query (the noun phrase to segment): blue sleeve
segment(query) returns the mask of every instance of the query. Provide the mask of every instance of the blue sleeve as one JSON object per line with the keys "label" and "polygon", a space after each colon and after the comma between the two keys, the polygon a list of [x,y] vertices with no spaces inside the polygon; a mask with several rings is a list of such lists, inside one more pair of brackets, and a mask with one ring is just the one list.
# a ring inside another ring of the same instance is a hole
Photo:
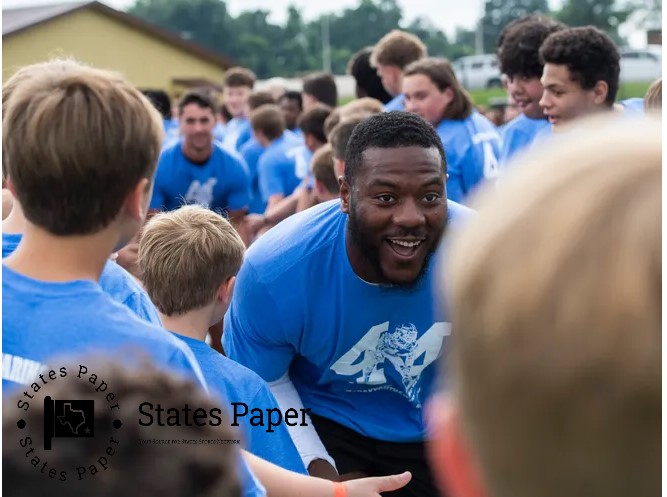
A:
{"label": "blue sleeve", "polygon": [[[266,426],[248,426],[247,431],[249,439],[249,451],[254,454],[285,469],[307,475],[307,471],[283,420],[278,426],[272,428],[274,432],[268,432]],[[262,382],[256,395],[248,405],[266,411],[266,409],[279,409],[278,403],[266,383]],[[301,422],[292,418],[291,422]]]}
{"label": "blue sleeve", "polygon": [[251,139],[253,135],[251,126],[249,122],[248,121],[239,134],[236,144],[236,150],[240,150],[243,145]]}
{"label": "blue sleeve", "polygon": [[230,165],[227,169],[227,175],[224,180],[228,190],[227,207],[230,210],[248,209],[251,200],[250,187],[250,179],[246,164],[242,161],[230,155],[228,158]]}
{"label": "blue sleeve", "polygon": [[267,202],[270,197],[277,194],[284,194],[285,190],[280,172],[279,165],[272,161],[270,156],[264,155],[258,160],[258,174],[260,191],[264,202]]}
{"label": "blue sleeve", "polygon": [[148,296],[144,291],[133,293],[122,303],[136,314],[140,318],[157,326],[162,327],[162,324],[158,312]]}
{"label": "blue sleeve", "polygon": [[163,192],[164,172],[160,170],[162,169],[163,171],[165,163],[164,164],[161,159],[158,164],[157,169],[154,180],[153,189],[152,195],[149,207],[151,209],[160,209],[158,210],[166,209],[166,200]]}
{"label": "blue sleeve", "polygon": [[224,320],[223,346],[227,357],[251,369],[266,381],[275,381],[287,371],[296,353],[282,326],[291,326],[281,314],[280,310],[266,286],[259,278],[252,264],[247,261],[242,265],[237,277],[232,301]]}

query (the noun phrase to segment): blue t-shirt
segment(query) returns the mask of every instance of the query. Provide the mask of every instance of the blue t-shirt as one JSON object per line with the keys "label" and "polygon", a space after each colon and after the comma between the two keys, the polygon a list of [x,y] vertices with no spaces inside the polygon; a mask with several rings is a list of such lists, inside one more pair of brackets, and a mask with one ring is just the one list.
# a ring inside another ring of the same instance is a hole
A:
{"label": "blue t-shirt", "polygon": [[224,141],[226,130],[226,126],[222,123],[217,121],[212,131],[214,139],[215,140],[222,143]]}
{"label": "blue t-shirt", "polygon": [[388,102],[384,106],[384,111],[388,112],[393,111],[405,111],[405,94],[400,94]]}
{"label": "blue t-shirt", "polygon": [[528,118],[522,113],[506,124],[502,131],[502,141],[500,157],[500,161],[501,165],[505,165],[512,156],[523,149],[527,149],[532,142],[536,135],[540,130],[549,126],[548,120],[543,118],[537,119]]}
{"label": "blue t-shirt", "polygon": [[447,184],[447,199],[457,202],[464,202],[468,194],[479,184],[484,180],[494,180],[498,174],[498,161],[500,154],[501,143],[500,136],[495,126],[485,117],[475,111],[468,118],[461,120],[443,120],[436,126],[436,130],[443,144],[446,156],[448,177]]}
{"label": "blue t-shirt", "polygon": [[164,129],[165,134],[163,142],[163,146],[167,145],[178,139],[180,134],[180,125],[178,120],[174,119],[163,119]]}
{"label": "blue t-shirt", "polygon": [[3,332],[2,336],[3,390],[8,392],[20,385],[29,384],[36,380],[38,374],[49,367],[60,367],[63,359],[90,353],[110,356],[117,360],[136,362],[149,357],[159,366],[172,373],[183,374],[206,386],[201,370],[191,350],[182,342],[165,330],[142,320],[104,292],[98,283],[90,280],[77,280],[66,282],[48,282],[32,279],[14,271],[3,264],[2,273]]}
{"label": "blue t-shirt", "polygon": [[[367,283],[356,275],[347,257],[346,240],[347,215],[341,212],[340,201],[331,200],[292,216],[270,230],[250,247],[236,281],[234,296],[224,322],[224,349],[230,358],[250,368],[267,381],[275,381],[288,371],[305,407],[368,437],[385,441],[406,442],[424,440],[425,430],[422,407],[432,391],[445,336],[449,334],[450,324],[436,318],[432,284],[435,278],[434,263],[430,263],[425,276],[413,288],[393,287]],[[448,201],[450,220],[465,217],[470,209]]]}
{"label": "blue t-shirt", "polygon": [[249,118],[241,117],[239,118],[233,118],[227,123],[224,135],[223,142],[224,147],[238,150],[253,136]]}
{"label": "blue t-shirt", "polygon": [[644,103],[644,99],[639,97],[634,97],[617,102],[623,106],[626,114],[631,115],[645,115]]}
{"label": "blue t-shirt", "polygon": [[260,190],[263,201],[267,202],[272,195],[281,194],[286,197],[290,195],[302,180],[297,176],[297,169],[296,156],[289,151],[295,149],[295,143],[284,134],[266,147],[265,151],[260,157],[257,164]]}
{"label": "blue t-shirt", "polygon": [[185,157],[180,142],[176,142],[162,151],[156,173],[153,194],[150,205],[152,209],[174,210],[184,204],[200,204],[217,211],[228,209],[233,210],[248,208],[250,201],[250,184],[247,169],[241,158],[233,155],[214,143],[212,147],[212,154],[204,164],[195,164]]}
{"label": "blue t-shirt", "polygon": [[[99,283],[102,290],[110,296],[115,301],[127,307],[134,312],[137,316],[150,323],[161,326],[161,323],[158,312],[145,291],[127,271],[113,261],[109,260],[105,265],[101,274]],[[13,253],[21,240],[22,234],[14,234],[2,233],[2,257],[3,259]]]}
{"label": "blue t-shirt", "polygon": [[246,438],[246,446],[250,453],[286,469],[307,475],[305,467],[284,423],[272,428],[274,432],[267,432],[267,426],[251,426],[250,419],[252,415],[251,410],[255,408],[261,409],[266,417],[266,409],[279,408],[276,400],[265,381],[252,371],[217,352],[204,342],[193,338],[175,334],[175,336],[185,342],[194,353],[204,373],[204,377],[212,393],[216,394],[225,402],[224,406],[230,418],[230,423],[233,422],[233,403],[243,403],[248,406],[247,415],[238,417],[239,425]]}
{"label": "blue t-shirt", "polygon": [[253,137],[241,147],[240,153],[245,161],[249,172],[251,188],[251,199],[249,213],[263,213],[266,209],[266,203],[263,199],[259,187],[258,164],[259,159],[265,150],[254,137]]}

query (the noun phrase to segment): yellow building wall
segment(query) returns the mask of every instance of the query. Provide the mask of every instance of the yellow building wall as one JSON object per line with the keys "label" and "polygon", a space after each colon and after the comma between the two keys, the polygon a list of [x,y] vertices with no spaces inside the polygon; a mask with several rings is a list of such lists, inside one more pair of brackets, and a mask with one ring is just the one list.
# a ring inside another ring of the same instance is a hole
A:
{"label": "yellow building wall", "polygon": [[50,59],[59,56],[72,56],[81,61],[97,67],[116,70],[122,73],[135,85],[142,88],[164,89],[173,96],[178,90],[172,83],[173,78],[202,78],[221,84],[224,72],[221,68],[180,49],[148,35],[121,22],[94,11],[82,10],[34,27],[20,33],[3,38],[2,55],[2,74],[3,82],[21,66]]}

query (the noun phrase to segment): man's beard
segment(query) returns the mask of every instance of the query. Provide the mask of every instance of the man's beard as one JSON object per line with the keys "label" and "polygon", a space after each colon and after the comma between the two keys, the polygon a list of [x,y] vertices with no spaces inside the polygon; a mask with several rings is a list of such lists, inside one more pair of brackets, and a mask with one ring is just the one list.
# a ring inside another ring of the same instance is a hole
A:
{"label": "man's beard", "polygon": [[436,251],[445,228],[433,242],[424,259],[421,269],[417,276],[414,280],[409,282],[401,281],[392,281],[385,275],[381,265],[379,254],[380,248],[365,234],[369,231],[357,215],[354,199],[350,204],[347,227],[351,242],[357,247],[364,258],[374,269],[380,280],[378,283],[385,286],[393,286],[405,289],[411,289],[416,287],[422,282],[429,268],[432,257]]}

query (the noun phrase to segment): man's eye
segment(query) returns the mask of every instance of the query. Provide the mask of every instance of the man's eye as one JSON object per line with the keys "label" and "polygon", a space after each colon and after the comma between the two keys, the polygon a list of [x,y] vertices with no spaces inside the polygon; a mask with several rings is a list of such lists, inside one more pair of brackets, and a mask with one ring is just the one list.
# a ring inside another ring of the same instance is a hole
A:
{"label": "man's eye", "polygon": [[394,199],[393,198],[391,195],[388,194],[385,194],[375,197],[382,202],[390,202]]}
{"label": "man's eye", "polygon": [[435,202],[440,199],[440,195],[435,193],[429,193],[424,196],[424,200],[425,200],[430,203]]}

